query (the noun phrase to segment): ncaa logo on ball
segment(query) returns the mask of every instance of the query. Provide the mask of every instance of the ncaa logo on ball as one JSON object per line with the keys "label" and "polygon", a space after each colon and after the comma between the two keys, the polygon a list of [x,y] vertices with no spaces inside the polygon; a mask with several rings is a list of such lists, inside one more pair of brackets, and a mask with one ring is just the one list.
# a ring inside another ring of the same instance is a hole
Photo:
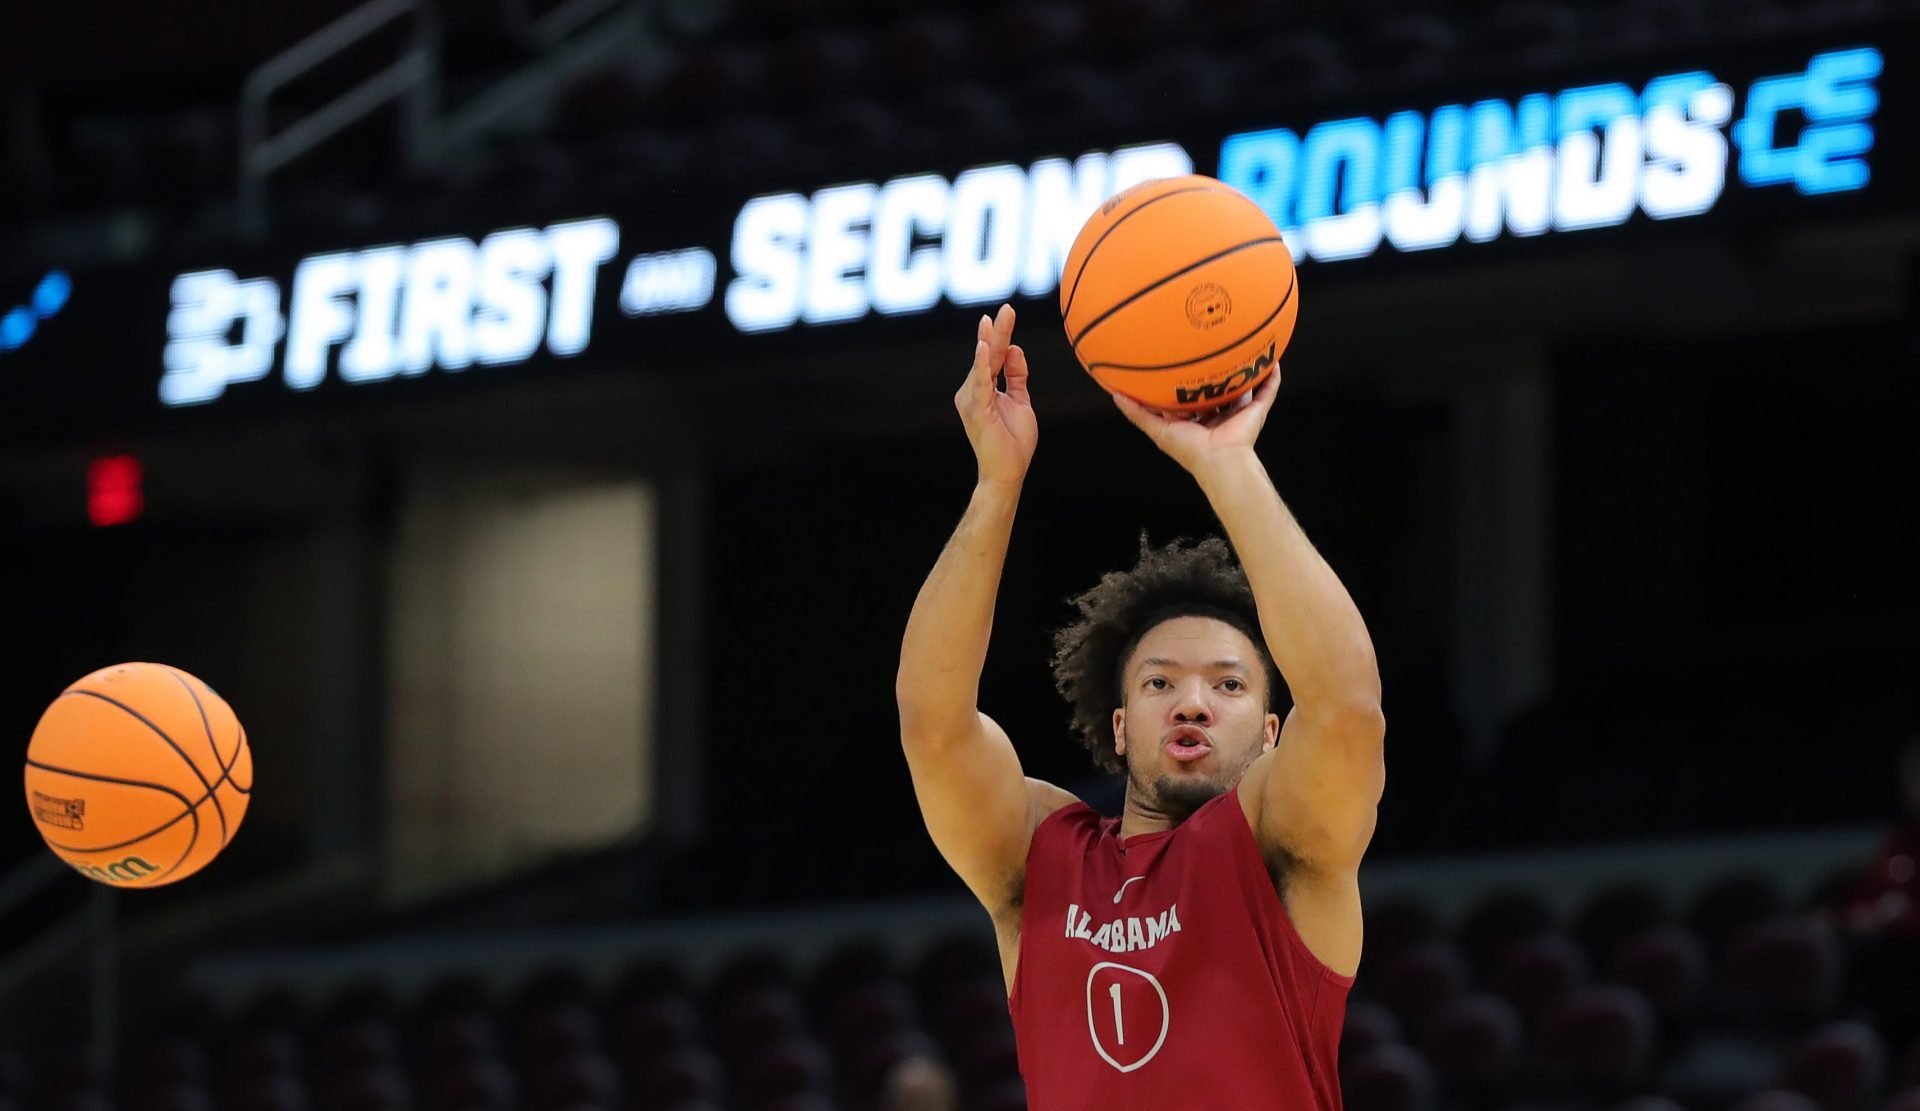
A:
{"label": "ncaa logo on ball", "polygon": [[1262,377],[1277,361],[1278,342],[1269,338],[1266,348],[1246,364],[1242,365],[1216,381],[1200,383],[1190,388],[1186,386],[1175,387],[1176,401],[1182,405],[1224,399],[1229,392],[1242,388]]}
{"label": "ncaa logo on ball", "polygon": [[1191,291],[1185,303],[1186,314],[1193,327],[1202,331],[1209,330],[1225,322],[1232,312],[1232,300],[1226,289],[1215,283],[1202,283]]}

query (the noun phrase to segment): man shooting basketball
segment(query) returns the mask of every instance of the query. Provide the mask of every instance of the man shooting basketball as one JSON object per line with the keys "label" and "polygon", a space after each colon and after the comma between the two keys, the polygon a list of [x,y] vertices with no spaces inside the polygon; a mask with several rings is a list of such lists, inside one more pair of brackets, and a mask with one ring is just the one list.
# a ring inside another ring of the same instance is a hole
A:
{"label": "man shooting basketball", "polygon": [[[1063,789],[1026,777],[1007,733],[975,707],[995,601],[1019,494],[1037,439],[1024,352],[1011,342],[1015,312],[1003,305],[996,320],[981,319],[972,368],[955,401],[978,462],[978,480],[966,513],[921,591],[906,627],[897,687],[903,742],[922,813],[937,848],[993,917],[1031,1107],[1038,1111],[1126,1108],[1243,1111],[1340,1107],[1335,1061],[1346,999],[1363,947],[1357,869],[1373,832],[1384,780],[1379,677],[1370,638],[1352,599],[1285,508],[1253,450],[1280,380],[1277,371],[1243,405],[1203,421],[1171,419],[1119,398],[1123,413],[1197,480],[1230,540],[1144,551],[1132,571],[1111,574],[1076,600],[1082,619],[1058,633],[1054,674],[1097,765],[1126,775],[1124,814],[1104,819]],[[1272,709],[1282,675],[1294,699],[1284,722]]]}

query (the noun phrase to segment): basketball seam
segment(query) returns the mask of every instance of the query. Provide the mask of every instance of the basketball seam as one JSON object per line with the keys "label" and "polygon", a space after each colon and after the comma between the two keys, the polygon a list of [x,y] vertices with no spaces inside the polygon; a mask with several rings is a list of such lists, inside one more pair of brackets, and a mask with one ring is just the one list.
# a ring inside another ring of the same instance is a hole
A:
{"label": "basketball seam", "polygon": [[[176,752],[208,793],[206,797],[212,797],[214,788],[197,766],[178,744],[163,730],[145,716],[126,704],[106,695],[84,688],[74,688],[62,693],[62,697],[79,694],[92,697],[117,707],[147,726]],[[214,803],[222,825],[224,846],[225,821],[223,809],[216,797]],[[218,755],[216,750],[216,765],[218,762]]]}
{"label": "basketball seam", "polygon": [[[221,759],[204,706],[181,672],[169,666],[160,665],[181,685],[195,705],[203,724],[203,730],[208,740],[210,752],[214,756],[216,767],[221,769],[224,779],[226,770]],[[226,821],[223,806],[217,798],[217,794],[213,794],[212,800],[221,824],[223,849],[230,841],[231,833]],[[217,789],[210,786],[209,791],[213,792]]]}
{"label": "basketball seam", "polygon": [[[28,759],[29,764],[46,770],[79,778],[87,778],[135,786],[150,787],[168,792],[178,799],[189,809],[184,813],[126,842],[94,849],[65,845],[48,840],[49,845],[75,852],[89,852],[106,851],[136,843],[165,831],[189,813],[197,811],[197,807],[212,798],[219,785],[228,785],[243,793],[251,794],[231,781],[229,775],[223,775],[207,794],[189,803],[185,796],[162,785],[88,773],[77,772],[52,766]],[[230,839],[222,842],[222,849],[229,843]]]}
{"label": "basketball seam", "polygon": [[1285,310],[1293,297],[1297,283],[1297,277],[1273,312],[1245,335],[1217,350],[1176,363],[1153,365],[1130,365],[1100,362],[1088,364],[1087,369],[1089,373],[1097,369],[1131,372],[1162,371],[1174,369],[1216,357],[1254,338]]}
{"label": "basketball seam", "polygon": [[1233,192],[1227,189],[1206,185],[1192,185],[1158,195],[1143,202],[1119,218],[1098,237],[1090,247],[1075,273],[1072,284],[1068,289],[1062,312],[1063,323],[1069,316],[1085,269],[1105,239],[1127,220],[1150,205],[1175,196],[1198,191]]}
{"label": "basketball seam", "polygon": [[1237,244],[1195,261],[1166,275],[1118,302],[1086,326],[1077,337],[1070,338],[1070,346],[1077,356],[1079,346],[1094,329],[1137,300],[1192,271],[1232,254],[1265,244],[1285,242],[1279,235],[1262,237]]}
{"label": "basketball seam", "polygon": [[[219,785],[227,785],[248,795],[251,791],[243,789],[231,781],[230,775],[224,775],[215,782],[213,790],[191,802],[183,795],[169,787],[144,781],[135,781],[93,773],[78,772],[49,765],[29,758],[27,764],[46,770],[76,777],[157,789],[173,794],[190,810],[194,810],[213,796]],[[161,832],[178,821],[178,817],[133,839],[137,841]],[[105,851],[67,846],[58,846],[77,852]]]}
{"label": "basketball seam", "polygon": [[184,795],[167,786],[143,781],[136,781],[94,773],[79,772],[38,761],[28,757],[25,764],[47,771],[82,779],[89,779],[159,790],[174,796],[186,807],[184,812],[160,826],[128,841],[96,849],[82,848],[64,845],[47,838],[47,842],[51,847],[69,852],[89,853],[115,850],[148,839],[172,827],[183,817],[192,818],[194,825],[194,832],[180,858],[155,878],[162,879],[178,868],[190,854],[197,841],[199,826],[197,814],[197,802],[189,804]]}

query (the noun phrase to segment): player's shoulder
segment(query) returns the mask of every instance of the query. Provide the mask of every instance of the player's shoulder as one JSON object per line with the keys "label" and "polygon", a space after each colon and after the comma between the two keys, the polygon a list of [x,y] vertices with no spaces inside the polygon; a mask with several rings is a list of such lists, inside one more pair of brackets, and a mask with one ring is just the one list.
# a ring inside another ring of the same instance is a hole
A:
{"label": "player's shoulder", "polygon": [[1071,792],[1048,782],[1027,776],[1025,780],[1029,808],[1029,831],[1035,831],[1051,816],[1070,807],[1084,805],[1083,800]]}

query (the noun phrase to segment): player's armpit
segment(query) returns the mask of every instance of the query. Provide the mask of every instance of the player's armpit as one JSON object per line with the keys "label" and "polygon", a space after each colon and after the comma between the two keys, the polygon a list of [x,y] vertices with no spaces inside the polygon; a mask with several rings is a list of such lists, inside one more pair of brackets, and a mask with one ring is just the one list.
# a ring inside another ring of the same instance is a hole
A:
{"label": "player's armpit", "polygon": [[1017,901],[1033,829],[1046,814],[1075,800],[1067,792],[1024,776],[1016,751],[1003,729],[984,713],[977,713],[970,727],[949,735],[916,735],[909,726],[902,737],[916,795],[928,831],[944,859],[986,908],[997,915]]}
{"label": "player's armpit", "polygon": [[1340,874],[1357,868],[1373,835],[1385,779],[1383,749],[1384,722],[1377,711],[1313,717],[1297,706],[1287,717],[1274,750],[1254,762],[1242,780],[1241,801],[1265,858],[1328,874]]}

